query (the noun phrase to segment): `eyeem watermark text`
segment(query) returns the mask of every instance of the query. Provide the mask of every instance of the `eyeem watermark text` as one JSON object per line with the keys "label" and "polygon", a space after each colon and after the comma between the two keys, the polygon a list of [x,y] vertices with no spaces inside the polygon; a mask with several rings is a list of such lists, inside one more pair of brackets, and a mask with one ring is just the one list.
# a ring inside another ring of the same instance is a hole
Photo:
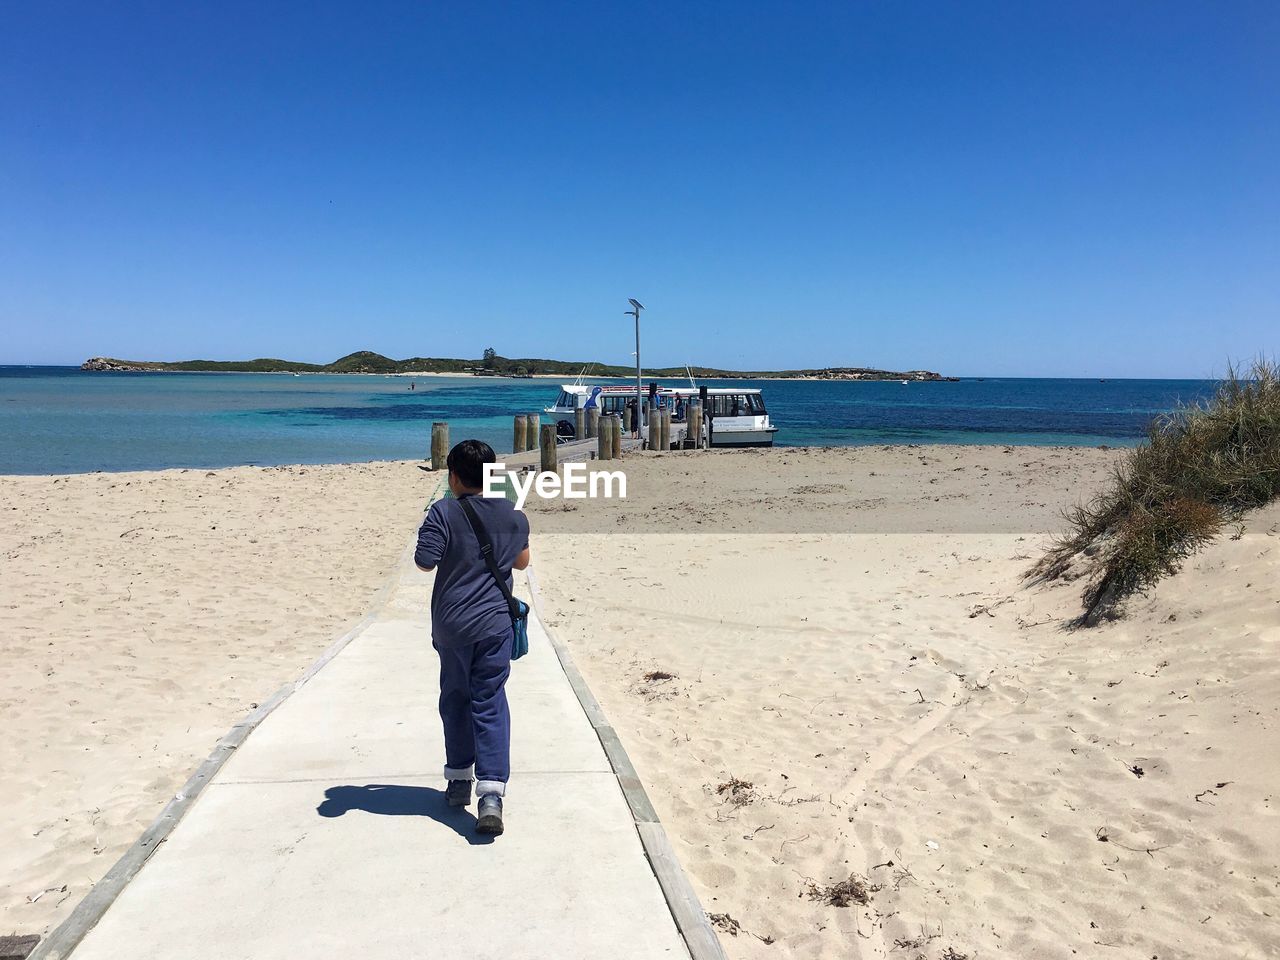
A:
{"label": "eyeem watermark text", "polygon": [[483,497],[506,497],[506,484],[516,491],[516,509],[522,509],[531,490],[535,491],[540,499],[553,499],[559,497],[569,499],[626,498],[626,474],[622,471],[595,470],[589,473],[586,462],[569,462],[562,466],[562,474],[555,472],[525,473],[507,470],[504,463],[487,463],[483,465]]}

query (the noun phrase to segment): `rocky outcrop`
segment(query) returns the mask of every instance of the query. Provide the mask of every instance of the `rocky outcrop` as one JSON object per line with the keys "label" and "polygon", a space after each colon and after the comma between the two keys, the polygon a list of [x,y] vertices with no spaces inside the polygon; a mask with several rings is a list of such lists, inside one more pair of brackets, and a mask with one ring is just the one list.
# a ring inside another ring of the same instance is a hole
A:
{"label": "rocky outcrop", "polygon": [[932,371],[918,370],[900,372],[861,368],[830,368],[819,371],[814,375],[818,379],[856,380],[884,381],[889,380],[920,381],[954,381],[958,378],[944,377],[940,374]]}
{"label": "rocky outcrop", "polygon": [[102,357],[96,357],[85,361],[81,366],[82,370],[88,371],[111,372],[137,372],[146,371],[147,367],[125,361]]}

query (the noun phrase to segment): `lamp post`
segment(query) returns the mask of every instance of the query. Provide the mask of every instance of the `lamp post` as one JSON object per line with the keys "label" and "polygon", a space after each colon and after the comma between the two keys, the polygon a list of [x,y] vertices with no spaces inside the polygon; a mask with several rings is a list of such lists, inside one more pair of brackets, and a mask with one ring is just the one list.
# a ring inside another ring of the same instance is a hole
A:
{"label": "lamp post", "polygon": [[629,298],[629,302],[632,306],[633,310],[623,311],[627,314],[635,317],[635,328],[636,348],[635,352],[636,364],[636,406],[635,410],[636,424],[636,434],[638,438],[641,434],[642,396],[640,345],[640,312],[645,308],[635,298]]}

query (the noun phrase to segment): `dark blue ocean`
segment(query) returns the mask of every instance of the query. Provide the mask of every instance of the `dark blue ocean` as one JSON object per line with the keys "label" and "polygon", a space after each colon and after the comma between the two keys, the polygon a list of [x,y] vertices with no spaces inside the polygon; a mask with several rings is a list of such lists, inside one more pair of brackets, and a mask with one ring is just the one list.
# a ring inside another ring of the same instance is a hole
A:
{"label": "dark blue ocean", "polygon": [[[472,436],[487,440],[499,453],[511,450],[511,415],[540,410],[559,395],[558,381],[344,375],[86,373],[74,368],[0,366],[0,474],[38,474],[260,464],[315,463],[427,457],[432,420],[449,420],[453,441]],[[782,445],[847,445],[916,443],[1048,445],[1127,445],[1140,441],[1152,416],[1208,395],[1214,385],[1210,381],[1014,379],[987,378],[938,383],[779,381],[738,381],[762,388]]]}

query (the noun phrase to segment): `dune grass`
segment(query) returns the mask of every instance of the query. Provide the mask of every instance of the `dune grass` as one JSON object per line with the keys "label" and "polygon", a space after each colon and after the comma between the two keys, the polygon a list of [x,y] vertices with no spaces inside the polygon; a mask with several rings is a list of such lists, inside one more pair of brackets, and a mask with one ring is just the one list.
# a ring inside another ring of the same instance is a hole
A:
{"label": "dune grass", "polygon": [[1059,579],[1076,574],[1082,560],[1087,581],[1081,625],[1117,616],[1123,601],[1178,570],[1183,561],[1243,514],[1280,497],[1280,363],[1260,358],[1246,369],[1231,369],[1209,401],[1184,407],[1151,423],[1147,442],[1127,453],[1115,468],[1111,482],[1099,496],[1067,512],[1068,529],[1031,572],[1038,579]]}

